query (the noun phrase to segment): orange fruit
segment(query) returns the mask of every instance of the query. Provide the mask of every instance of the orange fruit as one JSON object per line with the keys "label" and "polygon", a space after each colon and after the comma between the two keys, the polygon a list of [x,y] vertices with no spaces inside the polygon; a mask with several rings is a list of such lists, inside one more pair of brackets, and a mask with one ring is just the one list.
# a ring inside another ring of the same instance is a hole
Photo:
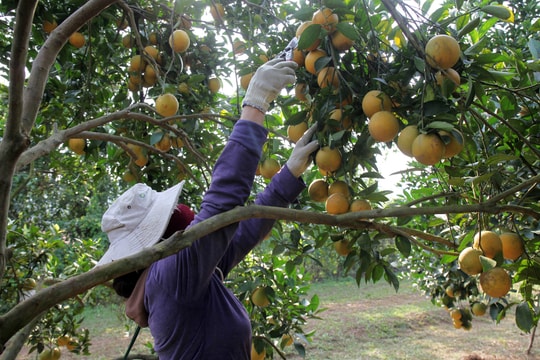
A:
{"label": "orange fruit", "polygon": [[[297,29],[296,32],[296,38],[299,39],[306,28],[313,24],[313,22],[311,21],[306,21],[302,23],[301,23]],[[317,48],[321,42],[321,38],[317,38],[313,43],[306,47],[305,51],[311,51],[317,49]]]}
{"label": "orange fruit", "polygon": [[131,72],[143,72],[146,66],[146,63],[142,57],[141,55],[134,55],[130,60],[130,65],[128,70]]}
{"label": "orange fruit", "polygon": [[156,100],[155,106],[158,114],[164,117],[174,116],[178,111],[179,105],[177,98],[173,94],[169,93],[166,93],[159,96]]}
{"label": "orange fruit", "polygon": [[372,90],[366,93],[362,100],[362,109],[364,113],[367,117],[370,117],[377,112],[382,111],[391,111],[392,105],[390,97],[386,94],[381,91],[377,90]]}
{"label": "orange fruit", "polygon": [[344,181],[340,180],[336,180],[329,185],[328,190],[328,194],[329,196],[336,193],[340,193],[344,195],[348,200],[351,196],[348,184]]}
{"label": "orange fruit", "polygon": [[283,335],[281,339],[281,345],[282,347],[291,346],[294,342],[293,337],[289,334],[283,334]]}
{"label": "orange fruit", "polygon": [[39,358],[39,360],[56,360],[60,359],[61,356],[61,352],[59,348],[56,347],[52,349],[46,349],[40,353]]}
{"label": "orange fruit", "polygon": [[242,75],[240,78],[240,83],[241,87],[245,90],[247,90],[252,77],[253,77],[253,73],[247,73],[249,74]]}
{"label": "orange fruit", "polygon": [[152,58],[157,61],[159,58],[159,51],[156,47],[149,45],[144,48],[145,53]]}
{"label": "orange fruit", "polygon": [[483,251],[484,255],[489,258],[493,259],[497,254],[502,252],[502,242],[498,234],[492,231],[483,230],[475,234],[473,241],[473,248],[478,249]]}
{"label": "orange fruit", "polygon": [[184,145],[184,144],[183,140],[179,137],[174,137],[171,139],[171,143],[172,147],[176,148],[178,149],[183,147]]}
{"label": "orange fruit", "polygon": [[219,3],[213,3],[210,7],[210,13],[213,19],[218,23],[222,23],[224,20],[225,11],[223,5]]}
{"label": "orange fruit", "polygon": [[215,94],[216,93],[220,90],[221,84],[220,80],[217,78],[210,78],[208,81],[208,89],[209,89],[211,93]]}
{"label": "orange fruit", "polygon": [[131,171],[127,170],[123,173],[122,178],[125,182],[132,183],[136,181],[137,179],[137,178]]}
{"label": "orange fruit", "polygon": [[299,67],[304,66],[305,64],[305,56],[304,52],[298,49],[294,49],[293,52],[293,56],[292,60],[297,63]]}
{"label": "orange fruit", "polygon": [[266,294],[266,290],[264,287],[260,286],[261,287],[257,287],[252,293],[251,296],[251,300],[253,304],[259,307],[265,307],[269,305],[270,301],[267,295]]}
{"label": "orange fruit", "polygon": [[392,112],[388,111],[379,111],[374,114],[371,117],[368,124],[368,130],[371,136],[375,141],[380,142],[387,142],[391,141],[396,137],[399,132],[399,122]]}
{"label": "orange fruit", "polygon": [[170,35],[169,40],[169,44],[175,53],[182,53],[186,51],[189,47],[190,45],[190,40],[189,36],[186,31],[182,30],[176,30]]}
{"label": "orange fruit", "polygon": [[352,128],[352,121],[350,117],[351,116],[344,116],[342,110],[338,108],[336,108],[330,112],[329,118],[335,121],[340,123],[340,128],[343,129],[348,129]]}
{"label": "orange fruit", "polygon": [[151,32],[148,37],[149,43],[153,45],[157,45],[159,40],[159,37],[157,33],[155,32]]}
{"label": "orange fruit", "polygon": [[279,163],[276,159],[270,158],[266,158],[262,163],[260,167],[260,172],[262,176],[266,179],[270,179],[279,171],[281,167]]}
{"label": "orange fruit", "polygon": [[78,48],[80,48],[84,46],[86,41],[84,36],[82,33],[78,32],[74,32],[69,38],[69,43],[75,47]]}
{"label": "orange fruit", "polygon": [[254,344],[252,344],[251,351],[251,360],[264,360],[266,356],[266,350],[263,348],[261,352],[257,352],[256,348],[255,348]]}
{"label": "orange fruit", "polygon": [[334,193],[328,197],[325,203],[325,207],[328,214],[335,215],[347,213],[349,210],[349,206],[350,206],[348,198],[344,194],[340,193]]}
{"label": "orange fruit", "polygon": [[512,280],[510,276],[506,270],[500,267],[494,267],[480,275],[480,282],[481,290],[486,294],[494,298],[499,298],[504,296],[508,293],[511,288],[512,284]]}
{"label": "orange fruit", "polygon": [[483,252],[481,250],[471,247],[467,247],[460,252],[458,259],[458,264],[460,269],[464,272],[469,275],[475,275],[481,273],[483,269],[480,259],[480,255],[483,255]]}
{"label": "orange fruit", "polygon": [[473,315],[478,316],[484,316],[487,310],[487,305],[481,302],[474,302],[472,306],[471,307],[471,311]]}
{"label": "orange fruit", "polygon": [[295,96],[298,100],[303,101],[307,101],[307,95],[306,97],[307,88],[307,84],[305,83],[297,83],[295,87]]}
{"label": "orange fruit", "polygon": [[433,37],[428,41],[425,47],[426,61],[432,67],[438,69],[448,69],[455,65],[458,61],[461,53],[459,44],[455,38],[442,34]]}
{"label": "orange fruit", "polygon": [[339,21],[338,15],[334,13],[332,9],[328,8],[321,8],[314,13],[312,19],[312,24],[319,24],[326,30],[330,33],[332,33],[336,30],[336,26]]}
{"label": "orange fruit", "polygon": [[69,342],[71,340],[69,336],[65,335],[58,337],[56,342],[58,346],[66,346]]}
{"label": "orange fruit", "polygon": [[434,133],[429,133],[427,134],[419,134],[415,139],[412,144],[411,148],[413,157],[419,162],[425,165],[433,165],[440,161],[445,151],[445,147],[444,143],[438,135]]}
{"label": "orange fruit", "polygon": [[363,211],[370,210],[372,209],[371,205],[369,201],[364,199],[356,199],[351,202],[349,211],[352,212]]}
{"label": "orange fruit", "polygon": [[418,129],[416,125],[409,125],[402,130],[399,134],[397,140],[397,146],[400,151],[407,156],[412,157],[412,144],[415,139],[419,133]]}
{"label": "orange fruit", "polygon": [[43,30],[48,34],[52,32],[58,25],[56,21],[56,20],[53,19],[52,21],[44,20],[43,23]]}
{"label": "orange fruit", "polygon": [[78,155],[82,155],[86,153],[85,152],[86,143],[85,139],[77,138],[70,138],[68,141],[68,145],[69,149]]}
{"label": "orange fruit", "polygon": [[330,67],[325,67],[320,70],[317,76],[317,80],[318,84],[321,89],[330,86],[334,89],[338,89],[340,84],[339,71],[334,67],[328,66]]}
{"label": "orange fruit", "polygon": [[308,128],[308,126],[307,122],[303,121],[299,123],[294,125],[289,125],[287,129],[287,135],[290,141],[294,142],[295,143],[299,140]]}
{"label": "orange fruit", "polygon": [[319,149],[316,154],[315,159],[316,164],[323,175],[337,171],[341,166],[341,154],[337,148],[330,148],[328,145]]}
{"label": "orange fruit", "polygon": [[143,77],[144,83],[144,85],[148,87],[151,86],[155,85],[157,81],[157,74],[154,68],[151,64],[148,64],[145,69]]}
{"label": "orange fruit", "polygon": [[[134,153],[135,157],[136,158],[133,158],[135,164],[140,167],[144,167],[148,162],[148,158],[141,147],[139,145],[133,144],[128,144],[127,147]],[[131,153],[130,156],[134,156]]]}
{"label": "orange fruit", "polygon": [[154,146],[161,151],[166,152],[168,152],[172,147],[172,142],[171,138],[168,134],[164,134],[163,136]]}
{"label": "orange fruit", "polygon": [[499,237],[502,243],[502,250],[503,258],[509,260],[516,261],[524,252],[524,245],[522,240],[520,236],[513,232],[506,232],[499,235]]}
{"label": "orange fruit", "polygon": [[135,44],[135,40],[133,36],[130,34],[128,34],[122,37],[122,43],[125,48],[130,48]]}
{"label": "orange fruit", "polygon": [[315,75],[317,74],[317,70],[315,65],[316,61],[322,57],[325,57],[329,55],[324,50],[320,49],[316,49],[314,50],[309,51],[305,57],[305,67],[308,72]]}
{"label": "orange fruit", "polygon": [[312,181],[308,188],[308,194],[311,200],[317,202],[325,202],[328,197],[328,190],[329,186],[327,182],[325,180],[321,179],[317,179],[313,181]]}
{"label": "orange fruit", "polygon": [[237,55],[244,53],[246,49],[246,43],[240,40],[236,40],[234,41],[233,42],[233,53]]}
{"label": "orange fruit", "polygon": [[446,77],[448,79],[457,86],[459,86],[461,82],[461,80],[460,76],[458,72],[452,68],[448,68],[448,69],[438,71],[435,75],[436,80],[438,85],[442,85]]}
{"label": "orange fruit", "polygon": [[341,256],[347,256],[352,250],[350,242],[347,240],[339,240],[334,242],[333,241],[334,248],[337,253]]}
{"label": "orange fruit", "polygon": [[439,135],[443,141],[445,145],[445,150],[442,158],[449,158],[454,156],[461,152],[464,146],[464,138],[462,134],[456,130],[451,131],[453,132],[441,131],[440,130]]}
{"label": "orange fruit", "polygon": [[351,39],[346,36],[341,32],[338,30],[331,35],[331,42],[334,48],[338,51],[343,52],[349,49],[353,46],[354,42],[355,41]]}
{"label": "orange fruit", "polygon": [[452,308],[450,312],[450,316],[451,316],[453,320],[462,320],[460,319],[464,316],[463,315],[460,309],[456,308]]}

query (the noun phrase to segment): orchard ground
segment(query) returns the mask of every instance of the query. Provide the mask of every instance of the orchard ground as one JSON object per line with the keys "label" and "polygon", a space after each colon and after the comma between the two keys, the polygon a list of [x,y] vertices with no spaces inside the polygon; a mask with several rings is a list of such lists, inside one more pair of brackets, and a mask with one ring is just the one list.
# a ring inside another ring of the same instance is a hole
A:
{"label": "orchard ground", "polygon": [[[322,320],[309,320],[304,331],[316,331],[311,343],[307,344],[306,360],[412,359],[419,360],[447,359],[452,360],[493,360],[498,359],[527,360],[540,358],[537,335],[531,354],[526,354],[531,335],[520,333],[516,328],[513,313],[508,315],[500,324],[496,324],[486,316],[474,317],[472,330],[454,329],[448,310],[433,305],[426,297],[413,287],[410,281],[403,281],[398,294],[387,283],[363,284],[358,288],[353,280],[318,282],[312,286],[312,291],[321,297],[321,307],[326,309],[321,315]],[[62,349],[62,359],[112,359],[121,357],[128,346],[134,326],[123,317],[120,304],[104,308],[88,310],[82,326],[90,328],[92,335],[91,356],[77,356]],[[150,354],[147,345],[152,340],[146,328],[138,338],[132,354]],[[288,360],[300,360],[293,347],[286,347],[285,352]],[[34,359],[35,355],[28,356],[24,350],[18,360]]]}

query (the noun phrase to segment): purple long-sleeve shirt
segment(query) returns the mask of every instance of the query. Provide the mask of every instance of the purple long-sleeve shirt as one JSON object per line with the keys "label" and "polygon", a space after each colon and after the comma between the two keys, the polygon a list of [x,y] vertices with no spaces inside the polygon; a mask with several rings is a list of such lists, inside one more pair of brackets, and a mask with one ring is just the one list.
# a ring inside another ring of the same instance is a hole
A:
{"label": "purple long-sleeve shirt", "polygon": [[[226,227],[195,241],[191,247],[155,263],[150,267],[145,286],[145,306],[149,314],[149,326],[155,342],[154,346],[161,360],[193,360],[197,359],[250,360],[251,328],[249,316],[241,303],[223,283],[217,267],[226,275],[257,245],[273,226],[274,219],[250,219]],[[261,126],[249,121],[239,120],[235,126],[228,142],[214,168],[212,182],[203,199],[201,210],[190,226],[220,213],[245,204],[251,191],[255,172],[268,131]],[[293,176],[285,165],[265,189],[256,198],[256,204],[284,207],[291,203],[305,187],[303,181]]]}

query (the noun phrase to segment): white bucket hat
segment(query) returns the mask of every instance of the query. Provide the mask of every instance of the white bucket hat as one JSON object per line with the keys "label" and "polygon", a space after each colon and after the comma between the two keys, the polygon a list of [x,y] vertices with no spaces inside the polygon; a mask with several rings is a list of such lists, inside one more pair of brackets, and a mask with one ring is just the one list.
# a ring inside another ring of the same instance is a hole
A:
{"label": "white bucket hat", "polygon": [[131,187],[112,203],[102,218],[102,230],[107,233],[110,245],[108,249],[96,266],[103,265],[134,254],[157,243],[165,231],[177,203],[184,181],[162,192],[157,192],[147,185],[139,183]]}

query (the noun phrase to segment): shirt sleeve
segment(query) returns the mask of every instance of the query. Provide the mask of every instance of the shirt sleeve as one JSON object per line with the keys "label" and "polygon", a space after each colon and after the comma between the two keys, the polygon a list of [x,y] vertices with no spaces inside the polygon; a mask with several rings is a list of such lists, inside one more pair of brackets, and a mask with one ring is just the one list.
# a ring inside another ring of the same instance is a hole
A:
{"label": "shirt sleeve", "polygon": [[[251,218],[240,222],[239,226],[228,249],[219,266],[225,276],[257,245],[258,245],[271,230],[275,222],[275,219],[255,218]],[[292,175],[287,166],[284,166],[272,179],[268,186],[258,195],[255,201],[256,205],[283,207],[290,205],[298,196],[302,192],[306,186],[303,180]]]}
{"label": "shirt sleeve", "polygon": [[[255,172],[259,162],[263,145],[266,140],[267,130],[258,124],[248,121],[240,120],[236,124],[226,145],[214,167],[211,184],[204,196],[200,212],[196,215],[190,227],[206,219],[239,206],[244,205],[251,191]],[[184,249],[176,254],[161,260],[154,264],[153,277],[165,287],[169,289],[175,289],[177,300],[194,301],[204,294],[213,273],[228,247],[239,224],[233,224],[210,234],[194,242],[191,247]]]}

